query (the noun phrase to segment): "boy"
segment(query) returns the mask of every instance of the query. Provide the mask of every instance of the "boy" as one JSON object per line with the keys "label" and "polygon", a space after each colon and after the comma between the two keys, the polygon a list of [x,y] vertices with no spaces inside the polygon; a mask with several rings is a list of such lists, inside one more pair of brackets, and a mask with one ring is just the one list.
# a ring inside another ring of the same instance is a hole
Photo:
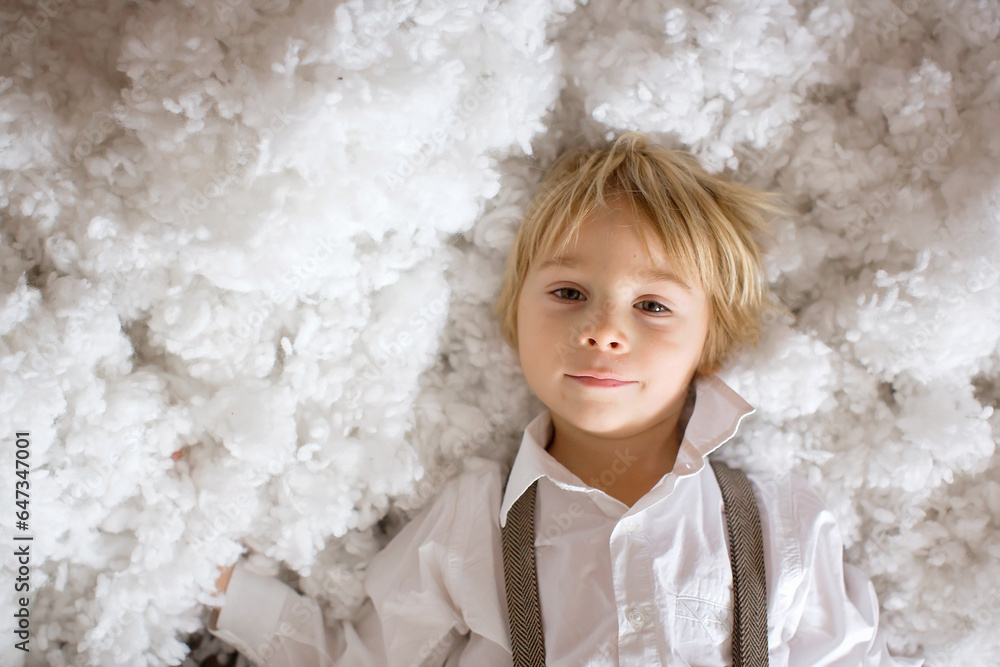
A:
{"label": "boy", "polygon": [[[733,587],[722,498],[706,456],[731,438],[754,409],[714,374],[745,345],[757,343],[764,309],[771,308],[758,236],[766,232],[764,212],[782,212],[773,196],[703,171],[691,155],[649,144],[644,134],[629,132],[599,148],[570,151],[557,159],[529,208],[509,257],[497,311],[504,339],[515,349],[527,383],[547,408],[528,424],[508,478],[500,463],[476,457],[373,559],[364,578],[369,598],[356,618],[327,632],[318,606],[280,581],[255,574],[241,562],[222,573],[217,587],[228,595],[212,631],[260,665],[512,665],[501,543],[501,528],[513,503],[537,480],[535,554],[547,665],[731,665]],[[889,656],[878,628],[878,603],[868,578],[842,561],[842,543],[833,517],[802,480],[750,475],[763,531],[769,664],[802,666],[922,664]]]}

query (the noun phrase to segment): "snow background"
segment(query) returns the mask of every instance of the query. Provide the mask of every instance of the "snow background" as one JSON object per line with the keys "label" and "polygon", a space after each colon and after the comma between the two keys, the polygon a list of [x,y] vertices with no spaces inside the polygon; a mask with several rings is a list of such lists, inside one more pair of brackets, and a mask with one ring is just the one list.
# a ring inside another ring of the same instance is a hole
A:
{"label": "snow background", "polygon": [[[14,556],[5,548],[0,571],[3,665],[179,665],[207,617],[218,564],[233,562],[246,545],[324,603],[328,620],[349,617],[363,601],[360,577],[368,560],[471,454],[511,461],[523,427],[539,409],[492,317],[504,261],[523,212],[548,164],[575,138],[639,128],[669,146],[690,149],[709,169],[794,197],[798,215],[775,223],[777,243],[768,259],[772,286],[797,319],[769,322],[762,344],[720,375],[759,410],[723,454],[732,463],[804,473],[840,519],[850,559],[874,579],[891,648],[940,666],[1000,662],[1000,494],[997,437],[1000,246],[1000,4],[986,0],[632,2],[549,0],[468,3],[252,0],[8,3],[0,10],[0,366],[0,438],[31,432],[31,654],[12,650]],[[14,446],[0,448],[4,543],[12,543]]]}

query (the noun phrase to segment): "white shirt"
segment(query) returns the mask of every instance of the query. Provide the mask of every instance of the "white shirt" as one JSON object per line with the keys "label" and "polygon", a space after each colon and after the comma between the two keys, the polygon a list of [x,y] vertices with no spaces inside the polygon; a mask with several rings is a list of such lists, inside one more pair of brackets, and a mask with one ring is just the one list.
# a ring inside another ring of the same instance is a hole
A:
{"label": "white shirt", "polygon": [[[353,621],[337,621],[327,630],[319,606],[279,580],[253,573],[242,558],[234,569],[214,634],[235,646],[255,664],[273,667],[455,665],[474,667],[512,665],[505,596],[500,527],[514,501],[537,479],[535,548],[547,666],[551,667],[684,665],[721,666],[731,663],[732,578],[722,497],[706,456],[734,436],[742,419],[756,410],[716,376],[696,379],[696,402],[673,469],[631,508],[575,476],[544,449],[552,429],[549,410],[542,411],[526,428],[504,493],[504,466],[476,456],[372,560],[363,579],[368,598]],[[922,665],[922,660],[890,657],[878,628],[878,604],[872,583],[858,569],[843,563],[843,545],[834,517],[801,477],[779,478],[751,474],[763,530],[768,598],[768,638],[770,667]]]}

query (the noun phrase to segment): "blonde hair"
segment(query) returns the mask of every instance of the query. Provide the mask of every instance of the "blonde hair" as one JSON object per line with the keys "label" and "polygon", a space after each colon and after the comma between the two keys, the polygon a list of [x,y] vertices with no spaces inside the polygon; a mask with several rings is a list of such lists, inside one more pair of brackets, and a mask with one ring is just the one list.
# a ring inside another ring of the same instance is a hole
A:
{"label": "blonde hair", "polygon": [[[652,143],[643,132],[627,132],[596,147],[581,146],[562,153],[550,168],[528,208],[509,255],[495,312],[503,339],[517,351],[517,306],[524,280],[535,259],[561,254],[575,237],[586,217],[619,196],[625,197],[642,230],[654,232],[671,261],[671,267],[685,282],[696,281],[706,291],[709,307],[709,326],[697,373],[712,375],[747,345],[756,346],[768,311],[791,314],[770,297],[763,260],[764,249],[759,236],[773,240],[764,214],[788,215],[789,208],[782,197],[705,171],[692,154]],[[648,254],[650,248],[643,232],[639,235]]]}

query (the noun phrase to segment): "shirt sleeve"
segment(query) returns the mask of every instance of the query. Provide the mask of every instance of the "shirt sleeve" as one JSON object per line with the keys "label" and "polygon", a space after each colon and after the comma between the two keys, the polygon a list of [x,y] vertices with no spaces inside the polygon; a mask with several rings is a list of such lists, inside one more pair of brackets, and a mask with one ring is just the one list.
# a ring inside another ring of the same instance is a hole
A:
{"label": "shirt sleeve", "polygon": [[792,599],[783,634],[787,638],[789,667],[856,667],[860,665],[875,667],[907,666],[918,667],[924,664],[922,659],[892,657],[886,647],[884,634],[878,628],[879,608],[876,592],[869,578],[858,569],[843,561],[843,541],[834,515],[824,507],[823,502],[801,477],[792,475],[792,506],[802,562],[802,579]]}
{"label": "shirt sleeve", "polygon": [[232,645],[257,667],[327,667],[405,665],[424,667],[456,664],[469,630],[459,610],[456,572],[461,569],[462,556],[455,542],[462,532],[453,530],[463,507],[456,491],[456,480],[451,480],[371,561],[365,575],[365,587],[369,597],[353,620],[344,620],[328,629],[320,607],[313,599],[299,594],[281,580],[253,572],[241,558],[234,567],[215,628],[208,627],[211,633]]}
{"label": "shirt sleeve", "polygon": [[[211,633],[229,643],[257,667],[334,667],[347,650],[348,637],[355,638],[354,652],[366,656],[372,665],[378,664],[381,636],[376,617],[373,623],[362,608],[359,628],[352,630],[350,621],[344,621],[340,628],[326,629],[321,608],[312,598],[300,595],[288,585],[276,578],[259,574],[249,568],[245,559],[241,558],[234,567],[225,595],[225,603],[221,608],[215,627],[208,628]],[[364,637],[359,636],[359,630],[365,633]]]}

